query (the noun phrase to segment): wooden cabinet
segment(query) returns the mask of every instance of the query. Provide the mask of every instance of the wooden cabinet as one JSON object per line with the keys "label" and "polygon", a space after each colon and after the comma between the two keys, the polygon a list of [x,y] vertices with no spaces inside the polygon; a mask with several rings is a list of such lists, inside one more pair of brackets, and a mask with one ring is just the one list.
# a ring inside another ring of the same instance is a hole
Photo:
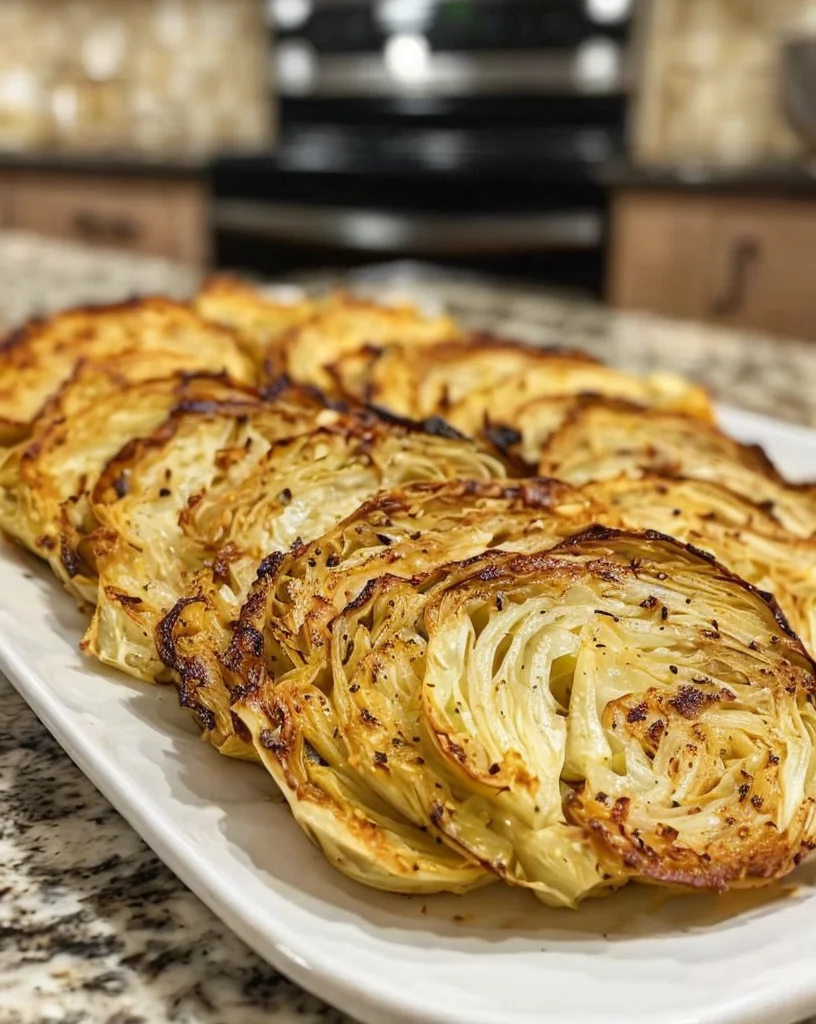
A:
{"label": "wooden cabinet", "polygon": [[816,339],[816,201],[739,197],[625,190],[614,197],[609,286],[609,300],[620,308],[648,310],[664,314],[774,333]]}
{"label": "wooden cabinet", "polygon": [[13,191],[13,181],[10,176],[4,176],[0,175],[0,228],[6,228],[11,226],[11,215]]}
{"label": "wooden cabinet", "polygon": [[209,209],[207,186],[202,180],[98,176],[57,172],[13,171],[0,175],[0,225],[97,246],[162,256],[196,266],[205,266],[209,256]]}

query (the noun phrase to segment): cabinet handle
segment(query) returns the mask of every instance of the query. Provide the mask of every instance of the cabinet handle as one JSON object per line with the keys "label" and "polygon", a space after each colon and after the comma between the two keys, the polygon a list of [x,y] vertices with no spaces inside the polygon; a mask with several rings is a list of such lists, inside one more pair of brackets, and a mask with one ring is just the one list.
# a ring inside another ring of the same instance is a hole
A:
{"label": "cabinet handle", "polygon": [[742,306],[745,298],[749,267],[758,259],[760,252],[760,246],[756,239],[750,238],[744,238],[736,242],[731,248],[729,274],[726,286],[720,296],[714,299],[711,309],[712,314],[716,316],[727,316],[738,312]]}
{"label": "cabinet handle", "polygon": [[80,210],[74,215],[73,222],[74,230],[82,237],[93,241],[108,240],[118,242],[132,242],[139,238],[142,232],[141,225],[135,219],[125,216],[114,216],[108,217],[89,211]]}

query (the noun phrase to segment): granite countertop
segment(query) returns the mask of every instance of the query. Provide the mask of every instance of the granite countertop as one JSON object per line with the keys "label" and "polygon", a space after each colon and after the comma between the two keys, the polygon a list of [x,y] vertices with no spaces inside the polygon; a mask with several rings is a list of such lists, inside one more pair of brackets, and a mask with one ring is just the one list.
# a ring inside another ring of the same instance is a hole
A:
{"label": "granite countertop", "polygon": [[[0,676],[0,1021],[4,1024],[216,1024],[349,1024],[348,1019],[301,991],[250,952],[161,863],[64,754],[6,681]],[[664,367],[688,372],[734,404],[816,425],[816,345],[778,341],[607,311],[596,305],[527,288],[493,285],[435,274],[426,279],[409,267],[399,272],[399,289],[448,306],[476,326],[534,341],[584,346],[630,369]],[[184,296],[196,285],[195,274],[163,261],[90,251],[16,235],[0,235],[0,327],[8,327],[25,317],[77,302],[102,301],[158,290]],[[357,285],[376,292],[381,286],[381,270],[357,275]]]}

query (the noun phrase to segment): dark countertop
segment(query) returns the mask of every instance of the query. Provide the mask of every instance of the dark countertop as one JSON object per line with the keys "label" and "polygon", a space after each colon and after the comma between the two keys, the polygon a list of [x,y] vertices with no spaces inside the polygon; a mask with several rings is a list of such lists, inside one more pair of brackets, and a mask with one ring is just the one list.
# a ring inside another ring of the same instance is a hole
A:
{"label": "dark countertop", "polygon": [[213,156],[205,153],[196,154],[122,153],[89,152],[85,153],[50,150],[0,150],[0,170],[16,170],[93,175],[102,175],[106,177],[202,178],[209,177]]}
{"label": "dark countertop", "polygon": [[600,175],[601,182],[610,188],[754,196],[790,197],[816,197],[816,158],[795,163],[768,163],[747,165],[743,167],[718,167],[692,162],[667,166],[643,166],[624,161],[610,161]]}
{"label": "dark countertop", "polygon": [[[728,194],[804,197],[816,194],[816,155],[811,159],[790,163],[762,163],[743,166],[713,166],[692,161],[664,166],[645,166],[617,157],[596,168],[585,180],[598,186],[612,188]],[[213,173],[243,178],[261,175],[264,180],[278,163],[275,151],[269,148],[255,151],[177,154],[104,152],[75,153],[55,150],[0,150],[0,170],[18,170],[127,177],[183,178],[209,178]],[[317,170],[312,166],[298,168],[302,172]]]}

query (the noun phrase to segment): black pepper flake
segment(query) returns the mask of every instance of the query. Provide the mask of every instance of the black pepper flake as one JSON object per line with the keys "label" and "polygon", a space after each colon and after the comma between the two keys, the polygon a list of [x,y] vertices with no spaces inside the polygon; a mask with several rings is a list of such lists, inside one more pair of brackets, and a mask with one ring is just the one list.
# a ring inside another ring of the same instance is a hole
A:
{"label": "black pepper flake", "polygon": [[408,535],[411,541],[415,541],[421,539],[421,531],[416,531]]}
{"label": "black pepper flake", "polygon": [[387,756],[384,752],[376,751],[374,754],[374,760],[378,765],[382,765],[387,764],[388,760]]}
{"label": "black pepper flake", "polygon": [[750,791],[751,787],[749,783],[744,783],[740,785],[738,790],[740,802],[744,801]]}
{"label": "black pepper flake", "polygon": [[363,722],[369,725],[378,725],[380,724],[378,720],[366,707],[360,710],[360,717]]}
{"label": "black pepper flake", "polygon": [[763,799],[758,795],[754,795],[751,799],[751,803],[756,809],[760,809],[763,803]]}
{"label": "black pepper flake", "polygon": [[333,554],[328,556],[326,560],[326,566],[330,568],[336,567],[340,564],[340,560],[339,555]]}
{"label": "black pepper flake", "polygon": [[670,672],[674,675],[678,675],[678,667],[674,665],[670,665],[669,668]]}
{"label": "black pepper flake", "polygon": [[415,763],[418,765],[423,765],[425,764],[425,760],[423,757],[419,756],[415,759]]}
{"label": "black pepper flake", "polygon": [[494,776],[500,772],[500,765],[496,763],[492,763],[489,768],[488,771],[491,776]]}
{"label": "black pepper flake", "polygon": [[360,685],[356,683],[353,683],[349,688],[349,692],[352,693],[357,693],[360,689]]}
{"label": "black pepper flake", "polygon": [[618,617],[612,613],[601,609],[594,609],[594,613],[605,616],[611,618],[615,623],[620,621]]}
{"label": "black pepper flake", "polygon": [[669,612],[667,607],[664,605],[661,609],[661,618],[663,621],[667,620]]}
{"label": "black pepper flake", "polygon": [[[344,665],[348,663],[352,656],[354,651],[355,645],[353,640],[348,642],[348,646],[343,658],[342,662]],[[344,636],[344,640],[347,638]]]}
{"label": "black pepper flake", "polygon": [[393,543],[392,538],[384,534],[377,534],[377,539],[385,546],[389,546]]}
{"label": "black pepper flake", "polygon": [[495,600],[496,606],[499,611],[503,611],[504,602],[504,598],[502,594],[498,593]]}
{"label": "black pepper flake", "polygon": [[774,765],[778,764],[780,760],[779,756],[771,752],[768,756],[768,763]]}
{"label": "black pepper flake", "polygon": [[278,495],[278,502],[285,505],[291,502],[292,498],[292,494],[291,490],[287,487],[282,490]]}
{"label": "black pepper flake", "polygon": [[657,599],[653,594],[640,603],[640,607],[647,609],[651,609],[655,607],[657,603]]}
{"label": "black pepper flake", "polygon": [[171,490],[165,487],[162,487],[159,492],[159,496],[163,498],[171,495]]}
{"label": "black pepper flake", "polygon": [[129,492],[128,482],[123,472],[116,477],[113,483],[113,487],[117,497],[122,500]]}

